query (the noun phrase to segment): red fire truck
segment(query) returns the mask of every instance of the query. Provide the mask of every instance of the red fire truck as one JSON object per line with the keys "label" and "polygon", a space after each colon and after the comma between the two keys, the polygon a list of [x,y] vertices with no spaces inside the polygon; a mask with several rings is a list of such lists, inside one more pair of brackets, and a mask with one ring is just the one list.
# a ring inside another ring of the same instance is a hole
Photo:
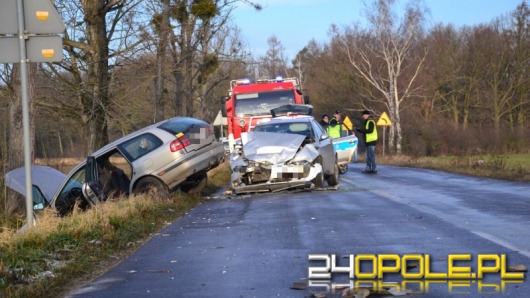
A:
{"label": "red fire truck", "polygon": [[241,133],[251,131],[257,124],[265,119],[271,118],[271,109],[284,105],[293,104],[309,104],[309,96],[302,96],[299,83],[297,78],[287,78],[277,77],[274,79],[262,79],[252,83],[249,79],[231,80],[228,96],[224,98],[225,102],[222,111],[223,116],[227,117],[229,146],[231,152],[235,140],[241,138]]}

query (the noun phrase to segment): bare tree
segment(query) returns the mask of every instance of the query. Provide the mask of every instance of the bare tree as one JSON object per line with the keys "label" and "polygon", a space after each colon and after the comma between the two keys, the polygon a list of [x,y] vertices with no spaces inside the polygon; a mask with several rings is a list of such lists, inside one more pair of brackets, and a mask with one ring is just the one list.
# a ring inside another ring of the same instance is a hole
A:
{"label": "bare tree", "polygon": [[480,86],[476,91],[480,96],[480,106],[489,112],[488,117],[494,125],[497,136],[499,136],[502,122],[507,120],[513,123],[509,126],[514,127],[513,121],[510,121],[510,117],[524,106],[525,102],[516,97],[517,92],[521,90],[527,82],[527,78],[521,75],[525,68],[519,63],[515,63],[514,49],[510,45],[509,37],[506,33],[501,21],[498,19],[487,26],[483,25],[477,27],[474,32],[476,41],[476,47],[474,53],[474,59],[480,66],[480,71],[478,75]]}
{"label": "bare tree", "polygon": [[[215,45],[222,45],[218,38],[226,37],[225,31],[230,22],[231,13],[235,8],[235,4],[239,2],[249,4],[257,9],[261,9],[260,5],[244,0],[202,0],[198,1],[184,0],[175,0],[173,9],[172,18],[176,23],[170,37],[172,70],[175,87],[174,106],[177,115],[195,116],[203,112],[199,111],[204,98],[203,92],[209,89],[204,86],[208,79],[220,65],[219,61],[224,56],[236,57],[243,50],[237,47],[237,43],[230,47],[216,47]],[[229,52],[221,52],[221,49],[229,49]]]}
{"label": "bare tree", "polygon": [[154,91],[154,107],[155,111],[154,118],[154,122],[162,121],[165,117],[165,98],[167,94],[166,85],[167,53],[171,29],[170,24],[170,0],[161,0],[161,12],[153,16],[154,31],[157,32],[158,40],[156,46],[156,73]]}
{"label": "bare tree", "polygon": [[135,35],[134,10],[142,0],[129,1],[121,0],[91,1],[87,0],[69,1],[61,0],[56,2],[58,10],[67,26],[63,40],[66,57],[61,63],[54,64],[51,68],[53,74],[62,84],[64,94],[55,102],[48,102],[47,107],[60,113],[69,118],[74,117],[84,125],[87,140],[86,153],[91,152],[107,143],[109,139],[108,133],[109,111],[112,102],[109,92],[109,86],[111,79],[111,68],[119,65],[120,58],[125,59],[124,54],[129,52],[137,46],[139,37]]}
{"label": "bare tree", "polygon": [[515,108],[513,117],[520,132],[527,123],[530,116],[528,111],[530,107],[530,72],[529,68],[530,62],[530,8],[525,0],[511,13],[512,20],[509,28],[505,32],[508,36],[509,45],[513,52],[513,60],[511,68],[513,69],[513,80],[521,80],[521,84],[518,85],[514,93],[515,100],[514,104],[518,107]]}
{"label": "bare tree", "polygon": [[414,85],[416,79],[424,67],[424,62],[426,55],[426,49],[418,59],[413,59],[414,49],[419,45],[418,40],[422,35],[422,24],[424,17],[424,11],[419,2],[410,3],[407,7],[403,17],[399,23],[391,8],[396,0],[376,0],[373,5],[367,11],[366,15],[369,22],[369,30],[362,30],[359,25],[346,29],[342,37],[335,31],[336,35],[341,41],[351,64],[359,75],[375,88],[384,99],[392,122],[389,137],[389,148],[399,154],[402,149],[402,132],[400,116],[403,101],[413,96],[418,89]]}
{"label": "bare tree", "polygon": [[280,40],[274,35],[273,35],[267,40],[269,48],[264,56],[260,57],[260,75],[269,78],[273,78],[279,75],[285,76],[289,76],[287,64],[287,58],[285,53],[285,49]]}

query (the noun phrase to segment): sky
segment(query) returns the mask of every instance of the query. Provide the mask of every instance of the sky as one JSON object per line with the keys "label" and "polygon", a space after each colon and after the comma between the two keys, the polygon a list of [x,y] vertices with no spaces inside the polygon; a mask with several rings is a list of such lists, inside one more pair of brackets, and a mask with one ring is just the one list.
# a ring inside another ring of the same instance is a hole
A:
{"label": "sky", "polygon": [[[247,5],[240,5],[233,13],[233,19],[236,25],[240,28],[242,36],[253,56],[257,57],[264,55],[268,48],[267,40],[272,36],[276,36],[283,46],[289,61],[313,39],[320,43],[325,43],[329,41],[329,29],[332,24],[336,24],[339,28],[357,23],[363,24],[366,20],[363,14],[365,7],[362,0],[253,0],[263,6],[262,11],[256,11]],[[471,26],[483,23],[487,23],[502,15],[512,12],[524,0],[423,0],[430,13],[426,19],[426,25],[431,26],[438,23],[451,24],[458,28],[466,25]],[[397,0],[397,5],[408,3],[409,1]],[[370,0],[365,0],[369,3],[374,3]],[[525,3],[530,4],[529,0]]]}

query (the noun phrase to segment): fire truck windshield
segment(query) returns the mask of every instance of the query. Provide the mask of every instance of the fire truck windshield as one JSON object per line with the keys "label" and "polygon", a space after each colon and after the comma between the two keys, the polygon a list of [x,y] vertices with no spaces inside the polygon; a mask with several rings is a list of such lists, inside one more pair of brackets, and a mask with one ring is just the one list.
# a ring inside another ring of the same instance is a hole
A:
{"label": "fire truck windshield", "polygon": [[293,90],[283,90],[281,91],[274,91],[239,94],[236,95],[235,109],[236,115],[240,116],[247,115],[270,115],[270,110],[280,106],[295,103]]}

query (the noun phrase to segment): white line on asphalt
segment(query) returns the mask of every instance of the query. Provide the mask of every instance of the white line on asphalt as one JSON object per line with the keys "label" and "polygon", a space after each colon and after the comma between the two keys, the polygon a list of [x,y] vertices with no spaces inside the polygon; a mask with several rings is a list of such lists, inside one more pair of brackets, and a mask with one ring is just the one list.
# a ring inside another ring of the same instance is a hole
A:
{"label": "white line on asphalt", "polygon": [[517,252],[525,256],[530,258],[530,251],[525,250],[517,247],[511,244],[506,241],[495,236],[484,232],[478,231],[470,231],[473,233],[483,238],[493,242],[499,245],[509,249]]}

